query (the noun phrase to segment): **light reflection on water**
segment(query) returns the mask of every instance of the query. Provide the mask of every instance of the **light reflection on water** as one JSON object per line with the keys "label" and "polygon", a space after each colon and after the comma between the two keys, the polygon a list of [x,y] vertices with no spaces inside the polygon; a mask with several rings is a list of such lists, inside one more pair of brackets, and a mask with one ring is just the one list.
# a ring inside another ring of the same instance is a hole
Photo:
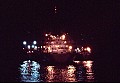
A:
{"label": "light reflection on water", "polygon": [[37,62],[28,60],[29,61],[24,61],[22,65],[20,65],[20,72],[21,76],[20,74],[21,82],[40,82],[40,78],[38,77],[40,77],[40,73],[39,72],[40,66]]}
{"label": "light reflection on water", "polygon": [[73,65],[70,65],[65,67],[58,66],[60,67],[56,66],[47,66],[46,69],[47,73],[48,72],[46,76],[47,76],[46,82],[75,82],[76,81],[75,74],[76,69],[75,68]]}
{"label": "light reflection on water", "polygon": [[42,66],[42,63],[41,65],[38,63],[34,61],[28,60],[29,61],[24,61],[22,65],[21,63],[19,70],[20,70],[20,78],[21,82],[94,82],[94,76],[93,65],[93,61],[77,61],[76,65],[58,66],[60,65],[56,66]]}

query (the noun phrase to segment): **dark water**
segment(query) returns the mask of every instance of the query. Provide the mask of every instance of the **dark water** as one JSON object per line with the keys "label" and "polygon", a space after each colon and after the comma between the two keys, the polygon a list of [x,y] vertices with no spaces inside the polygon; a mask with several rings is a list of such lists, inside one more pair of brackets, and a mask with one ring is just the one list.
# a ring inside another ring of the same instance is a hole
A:
{"label": "dark water", "polygon": [[94,61],[86,60],[88,61],[78,61],[74,62],[77,64],[71,65],[73,64],[67,65],[55,65],[57,66],[53,65],[49,65],[41,64],[39,62],[31,60],[25,60],[27,61],[23,61],[20,65],[19,63],[18,71],[19,71],[17,75],[19,76],[15,79],[18,81],[21,82],[95,82],[95,78],[94,67],[93,68],[94,64]]}
{"label": "dark water", "polygon": [[95,59],[91,61],[90,60],[82,61],[77,61],[73,63],[75,64],[70,64],[64,65],[66,64],[60,65],[47,64],[45,63],[39,61],[41,60],[35,60],[28,58],[22,59],[19,57],[23,57],[22,53],[21,55],[17,56],[13,58],[14,57],[10,57],[6,59],[4,60],[6,61],[0,61],[3,62],[3,65],[1,65],[1,72],[0,81],[3,82],[113,82],[111,81],[118,82],[119,80],[119,68],[120,67],[116,68],[112,58],[110,60],[110,56],[107,60],[102,58],[102,57],[106,57],[105,56],[101,56],[101,58],[100,57],[96,58],[97,55],[94,55]]}

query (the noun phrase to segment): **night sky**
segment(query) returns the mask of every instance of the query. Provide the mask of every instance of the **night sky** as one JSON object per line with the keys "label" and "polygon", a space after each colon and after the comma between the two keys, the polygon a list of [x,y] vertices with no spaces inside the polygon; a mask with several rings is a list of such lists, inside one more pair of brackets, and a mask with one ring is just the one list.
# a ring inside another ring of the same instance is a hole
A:
{"label": "night sky", "polygon": [[[120,1],[118,0],[43,0],[0,0],[0,40],[1,40],[0,44],[0,48],[2,48],[1,53],[1,57],[0,55],[3,67],[4,70],[5,65],[8,65],[8,63],[14,63],[14,59],[15,61],[21,53],[20,52],[21,48],[20,47],[23,40],[28,39],[34,39],[39,41],[42,39],[42,35],[51,31],[51,32],[56,33],[64,32],[68,32],[71,36],[76,42],[81,43],[81,38],[84,38],[87,43],[91,44],[94,49],[95,59],[97,61],[98,61],[97,65],[102,64],[104,64],[99,67],[106,67],[106,70],[111,69],[110,71],[117,70],[113,72],[107,72],[104,74],[109,74],[114,77],[108,77],[108,79],[112,78],[114,78],[110,80],[118,80],[117,74],[118,72],[119,66],[118,68],[119,62],[119,55],[118,50],[119,52],[119,45],[118,47],[119,41],[119,34],[120,20],[119,22],[120,14]],[[55,6],[57,7],[57,12],[56,14],[54,10]],[[113,68],[113,69],[110,68],[112,64]],[[104,73],[104,68],[102,72],[100,73]],[[12,66],[10,66],[6,68],[10,68]],[[99,62],[99,61],[103,61],[104,62]],[[104,75],[103,77],[100,78],[104,78]],[[106,62],[106,64],[103,63]]]}

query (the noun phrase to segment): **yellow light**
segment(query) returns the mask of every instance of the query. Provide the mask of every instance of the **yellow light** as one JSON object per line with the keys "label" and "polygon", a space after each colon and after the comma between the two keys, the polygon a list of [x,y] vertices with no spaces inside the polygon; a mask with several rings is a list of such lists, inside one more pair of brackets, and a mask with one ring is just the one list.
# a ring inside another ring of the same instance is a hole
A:
{"label": "yellow light", "polygon": [[90,52],[91,52],[91,51],[90,47],[87,47],[87,51]]}
{"label": "yellow light", "polygon": [[68,45],[65,46],[68,47]]}
{"label": "yellow light", "polygon": [[69,65],[68,68],[68,73],[74,73],[75,69],[76,70],[74,66],[73,65]]}
{"label": "yellow light", "polygon": [[66,41],[63,43],[68,43]]}
{"label": "yellow light", "polygon": [[50,47],[48,47],[48,50],[50,50]]}
{"label": "yellow light", "polygon": [[42,46],[41,47],[42,49]]}
{"label": "yellow light", "polygon": [[72,46],[69,46],[69,49],[72,49]]}
{"label": "yellow light", "polygon": [[62,39],[64,40],[65,39],[65,35],[62,35]]}
{"label": "yellow light", "polygon": [[51,42],[52,45],[54,42]]}
{"label": "yellow light", "polygon": [[51,38],[54,38],[52,37],[54,36],[50,35]]}
{"label": "yellow light", "polygon": [[94,61],[83,61],[84,66],[89,67],[91,67],[93,62]]}
{"label": "yellow light", "polygon": [[53,37],[56,38],[56,36]]}
{"label": "yellow light", "polygon": [[51,72],[54,68],[54,66],[47,66],[47,70]]}

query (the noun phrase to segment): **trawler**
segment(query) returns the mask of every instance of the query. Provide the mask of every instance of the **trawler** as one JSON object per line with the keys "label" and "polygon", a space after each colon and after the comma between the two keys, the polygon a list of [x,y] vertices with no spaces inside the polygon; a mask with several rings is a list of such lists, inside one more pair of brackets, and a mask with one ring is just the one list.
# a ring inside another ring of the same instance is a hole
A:
{"label": "trawler", "polygon": [[73,42],[70,38],[69,39],[68,33],[66,34],[59,35],[45,34],[45,41],[43,46],[41,46],[42,50],[42,52],[46,54],[50,57],[52,62],[56,61],[54,62],[58,63],[64,63],[72,61],[73,55],[72,56],[73,48],[73,44],[72,46]]}

